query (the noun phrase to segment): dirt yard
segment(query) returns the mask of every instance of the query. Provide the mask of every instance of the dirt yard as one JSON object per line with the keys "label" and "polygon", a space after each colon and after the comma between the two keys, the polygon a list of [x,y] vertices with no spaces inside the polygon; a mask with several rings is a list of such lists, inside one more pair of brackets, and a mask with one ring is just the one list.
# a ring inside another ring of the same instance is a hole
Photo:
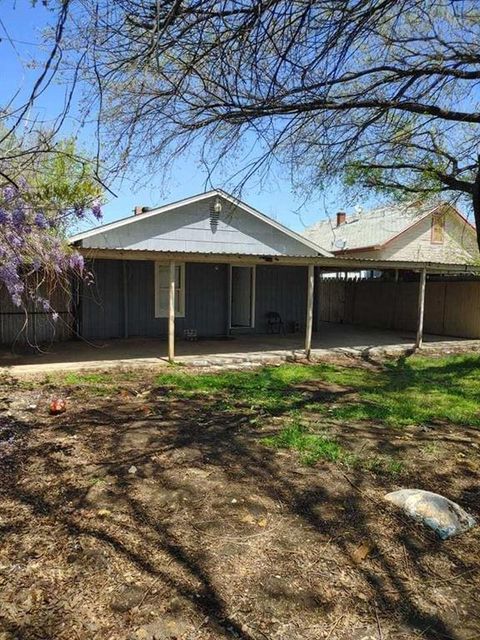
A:
{"label": "dirt yard", "polygon": [[[396,413],[379,414],[369,393],[390,398],[384,371],[369,363],[359,368],[314,369],[293,364],[259,373],[199,375],[174,371],[169,377],[145,371],[57,377],[31,382],[5,379],[0,386],[0,640],[167,640],[222,639],[259,640],[480,639],[480,528],[442,543],[432,532],[398,514],[383,502],[384,493],[402,487],[418,487],[443,493],[480,518],[480,428],[465,423],[480,421],[479,407],[463,406],[461,417],[449,419],[412,415],[394,424]],[[474,402],[480,370],[464,363],[453,373],[462,401]],[[430,400],[416,369],[405,388],[394,378],[401,395],[417,384],[420,412]],[[53,417],[48,414],[49,401],[56,395],[67,399],[67,413]],[[433,370],[428,375],[434,393],[438,381]],[[470,397],[461,396],[461,388],[470,388]],[[298,427],[298,420],[307,420],[308,427]]]}

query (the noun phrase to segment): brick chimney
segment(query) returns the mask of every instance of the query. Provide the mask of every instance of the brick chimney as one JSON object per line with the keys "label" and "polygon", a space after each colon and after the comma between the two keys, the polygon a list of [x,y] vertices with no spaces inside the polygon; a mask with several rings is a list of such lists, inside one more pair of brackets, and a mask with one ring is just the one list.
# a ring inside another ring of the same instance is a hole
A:
{"label": "brick chimney", "polygon": [[336,217],[336,225],[337,227],[345,223],[346,221],[346,213],[344,212],[337,212]]}
{"label": "brick chimney", "polygon": [[149,208],[145,206],[138,205],[134,207],[134,215],[140,215],[143,213],[147,212],[149,209]]}

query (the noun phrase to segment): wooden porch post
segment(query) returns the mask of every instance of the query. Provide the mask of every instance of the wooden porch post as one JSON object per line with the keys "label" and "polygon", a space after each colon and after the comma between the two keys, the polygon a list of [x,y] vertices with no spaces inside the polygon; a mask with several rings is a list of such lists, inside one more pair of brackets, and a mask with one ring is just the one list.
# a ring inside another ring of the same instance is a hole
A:
{"label": "wooden porch post", "polygon": [[168,359],[170,363],[174,363],[175,347],[175,304],[176,266],[174,261],[170,261],[169,278],[169,305],[168,328]]}
{"label": "wooden porch post", "polygon": [[124,334],[124,338],[129,338],[129,331],[128,308],[128,275],[127,273],[128,265],[126,260],[122,260],[122,275],[123,297],[123,316]]}
{"label": "wooden porch post", "polygon": [[424,314],[425,302],[426,278],[426,270],[425,268],[420,271],[420,277],[418,297],[417,322],[417,331],[415,347],[417,349],[422,348],[423,338]]}
{"label": "wooden porch post", "polygon": [[307,359],[310,359],[311,351],[311,346],[313,323],[313,312],[314,290],[314,265],[308,265],[307,295],[307,310],[306,323],[305,346],[305,350]]}

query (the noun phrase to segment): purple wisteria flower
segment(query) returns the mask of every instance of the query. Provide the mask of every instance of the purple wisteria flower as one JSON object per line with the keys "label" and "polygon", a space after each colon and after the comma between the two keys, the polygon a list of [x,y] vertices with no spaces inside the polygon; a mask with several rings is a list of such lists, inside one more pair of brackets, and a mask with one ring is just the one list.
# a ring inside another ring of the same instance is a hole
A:
{"label": "purple wisteria flower", "polygon": [[84,259],[82,255],[78,253],[74,253],[70,256],[69,261],[69,265],[72,270],[75,270],[79,272],[83,272],[84,266]]}
{"label": "purple wisteria flower", "polygon": [[101,219],[103,214],[102,213],[101,205],[100,201],[97,199],[95,200],[94,200],[91,206],[91,210],[96,219],[99,220]]}
{"label": "purple wisteria flower", "polygon": [[26,216],[25,212],[22,208],[18,207],[16,207],[13,211],[11,216],[13,225],[18,228],[22,226],[25,222],[26,220]]}
{"label": "purple wisteria flower", "polygon": [[[50,314],[53,321],[57,320],[58,316],[47,297],[40,293],[40,286],[54,287],[72,272],[86,279],[90,276],[85,269],[84,258],[77,252],[72,252],[64,237],[65,231],[69,218],[82,219],[86,212],[86,205],[82,203],[65,208],[34,207],[34,193],[25,180],[19,182],[19,190],[12,185],[0,187],[0,287],[4,287],[8,293],[11,301],[15,306],[26,308],[28,301],[33,301],[46,313]],[[98,219],[101,215],[100,201],[95,200],[90,207],[93,214]]]}
{"label": "purple wisteria flower", "polygon": [[79,219],[83,219],[85,216],[85,207],[81,205],[75,205],[73,211],[74,211],[74,215]]}
{"label": "purple wisteria flower", "polygon": [[43,212],[39,211],[39,212],[35,214],[34,221],[35,225],[41,229],[45,229],[49,226],[46,218]]}
{"label": "purple wisteria flower", "polygon": [[10,202],[16,198],[17,194],[17,190],[14,186],[10,185],[8,185],[3,188],[3,197],[6,202]]}

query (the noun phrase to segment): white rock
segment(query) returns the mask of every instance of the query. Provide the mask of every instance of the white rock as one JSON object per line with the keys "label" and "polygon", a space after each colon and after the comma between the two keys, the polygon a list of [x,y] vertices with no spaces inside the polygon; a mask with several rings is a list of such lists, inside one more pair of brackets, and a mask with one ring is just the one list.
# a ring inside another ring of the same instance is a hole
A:
{"label": "white rock", "polygon": [[476,524],[475,519],[457,504],[441,495],[428,491],[416,489],[404,489],[384,495],[385,500],[399,507],[409,516],[433,529],[442,540],[469,530]]}
{"label": "white rock", "polygon": [[128,470],[128,473],[133,475],[134,474],[138,471],[137,470],[136,466],[132,465]]}

